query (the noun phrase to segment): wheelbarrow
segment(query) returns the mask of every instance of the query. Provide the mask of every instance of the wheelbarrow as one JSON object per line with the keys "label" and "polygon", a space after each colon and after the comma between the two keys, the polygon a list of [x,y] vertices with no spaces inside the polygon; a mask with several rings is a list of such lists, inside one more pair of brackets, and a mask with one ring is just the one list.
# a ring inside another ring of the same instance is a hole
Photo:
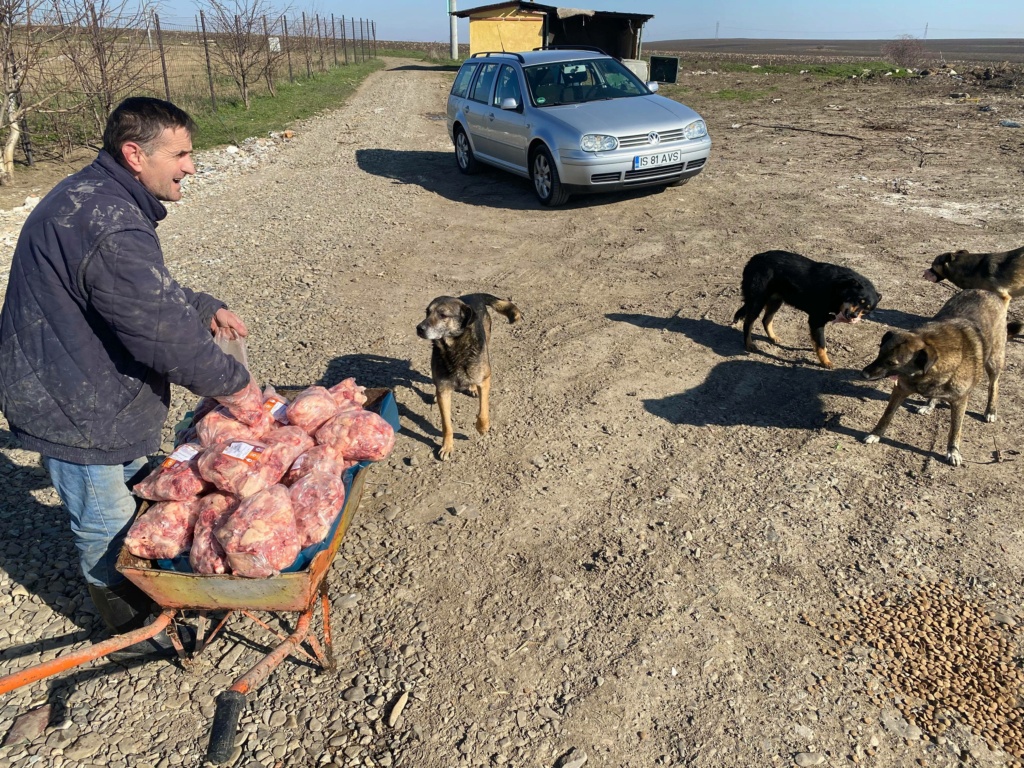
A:
{"label": "wheelbarrow", "polygon": [[[190,664],[175,630],[173,620],[184,611],[198,611],[200,616],[195,656],[202,652],[219,634],[233,615],[239,613],[276,635],[280,643],[217,697],[206,758],[215,765],[227,761],[232,752],[240,716],[247,702],[247,694],[260,686],[288,655],[299,654],[329,672],[335,671],[332,641],[327,576],[341,542],[359,506],[370,462],[363,462],[345,471],[346,498],[326,540],[302,551],[294,565],[282,573],[262,580],[229,575],[207,575],[175,570],[175,562],[144,560],[122,549],[116,568],[160,607],[162,612],[147,626],[0,678],[0,695],[101,658],[119,650],[147,640],[166,630],[185,667]],[[387,389],[366,389],[366,408],[377,411],[398,431],[398,410],[393,394]],[[280,634],[255,615],[254,611],[298,613],[291,635]],[[322,643],[310,630],[318,603],[322,611]],[[210,634],[206,635],[206,612],[225,612]],[[313,657],[302,648],[304,641],[312,649]]]}

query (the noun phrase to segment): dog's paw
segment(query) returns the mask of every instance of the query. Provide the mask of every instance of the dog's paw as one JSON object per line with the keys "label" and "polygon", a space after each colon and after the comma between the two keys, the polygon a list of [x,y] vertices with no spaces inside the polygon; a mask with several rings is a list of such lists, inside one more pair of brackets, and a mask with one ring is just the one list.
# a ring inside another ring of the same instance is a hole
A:
{"label": "dog's paw", "polygon": [[946,457],[947,462],[953,466],[958,467],[962,466],[963,462],[962,456],[958,448],[955,448],[947,452]]}
{"label": "dog's paw", "polygon": [[990,412],[986,412],[984,416],[986,423],[993,423],[997,421],[997,414],[994,410]]}
{"label": "dog's paw", "polygon": [[438,449],[437,456],[438,460],[443,462],[448,460],[451,456],[453,452],[453,445],[449,444],[447,445],[443,445]]}
{"label": "dog's paw", "polygon": [[880,442],[881,437],[872,433],[869,433],[862,438],[862,441],[866,444],[874,444]]}
{"label": "dog's paw", "polygon": [[478,417],[475,425],[478,433],[482,435],[488,433],[490,425],[489,420],[481,417]]}
{"label": "dog's paw", "polygon": [[912,408],[913,412],[919,415],[928,415],[933,412],[935,408],[934,404],[929,403],[924,405],[916,406]]}

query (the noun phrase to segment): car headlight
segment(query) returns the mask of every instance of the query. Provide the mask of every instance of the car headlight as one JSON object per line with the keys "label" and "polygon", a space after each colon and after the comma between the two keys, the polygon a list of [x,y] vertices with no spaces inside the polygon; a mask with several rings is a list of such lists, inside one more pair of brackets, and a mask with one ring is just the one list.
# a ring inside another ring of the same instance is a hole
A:
{"label": "car headlight", "polygon": [[582,136],[580,143],[581,150],[589,152],[604,151],[615,150],[618,146],[618,141],[616,137],[602,134],[587,134]]}
{"label": "car headlight", "polygon": [[707,130],[705,122],[702,120],[696,120],[685,126],[683,132],[686,139],[697,139],[707,135]]}

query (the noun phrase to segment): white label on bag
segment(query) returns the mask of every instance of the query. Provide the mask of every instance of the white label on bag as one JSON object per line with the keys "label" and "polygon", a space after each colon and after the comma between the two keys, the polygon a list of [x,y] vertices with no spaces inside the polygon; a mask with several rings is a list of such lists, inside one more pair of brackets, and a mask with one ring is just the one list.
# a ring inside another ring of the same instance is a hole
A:
{"label": "white label on bag", "polygon": [[270,415],[278,422],[287,425],[288,421],[286,416],[287,402],[283,399],[277,396],[271,396],[264,404],[264,408],[269,408]]}
{"label": "white label on bag", "polygon": [[265,451],[265,446],[255,446],[251,444],[243,442],[232,442],[223,452],[224,455],[241,460],[251,464],[259,461],[260,455]]}

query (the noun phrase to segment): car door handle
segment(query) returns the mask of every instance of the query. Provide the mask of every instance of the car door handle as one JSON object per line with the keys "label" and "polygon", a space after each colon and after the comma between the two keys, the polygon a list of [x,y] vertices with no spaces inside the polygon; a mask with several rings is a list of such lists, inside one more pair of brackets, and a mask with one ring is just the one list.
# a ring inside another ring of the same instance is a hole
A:
{"label": "car door handle", "polygon": [[488,119],[492,122],[495,118],[495,116],[493,112],[492,112],[488,115]]}

